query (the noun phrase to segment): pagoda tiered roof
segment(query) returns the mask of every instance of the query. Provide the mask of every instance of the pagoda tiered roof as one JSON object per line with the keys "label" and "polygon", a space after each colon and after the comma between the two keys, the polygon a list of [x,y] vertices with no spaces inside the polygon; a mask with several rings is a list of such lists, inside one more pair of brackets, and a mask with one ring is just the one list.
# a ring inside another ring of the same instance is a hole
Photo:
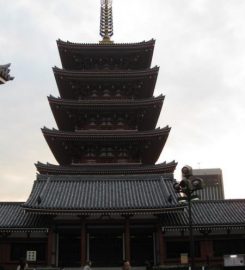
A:
{"label": "pagoda tiered roof", "polygon": [[148,174],[146,175],[108,176],[74,175],[38,175],[29,198],[23,206],[26,211],[47,214],[77,214],[81,215],[100,214],[148,214],[161,213],[167,211],[175,211],[184,207],[179,206],[174,194],[172,177],[162,175],[154,175]]}
{"label": "pagoda tiered roof", "polygon": [[153,39],[149,41],[144,41],[139,43],[117,44],[118,43],[106,44],[101,43],[99,44],[90,44],[74,43],[57,40],[58,47],[63,68],[68,69],[75,69],[79,70],[84,69],[102,69],[106,67],[112,69],[145,69],[150,67],[155,43]]}
{"label": "pagoda tiered roof", "polygon": [[110,146],[115,145],[119,146],[122,145],[126,146],[131,145],[133,150],[131,151],[139,153],[137,159],[140,159],[142,163],[151,164],[156,162],[164,146],[170,131],[170,129],[167,125],[165,128],[147,131],[135,132],[136,131],[121,130],[113,131],[115,130],[104,131],[106,130],[93,131],[89,130],[73,132],[69,132],[59,131],[55,129],[51,129],[43,128],[42,131],[47,142],[55,157],[59,164],[64,165],[70,165],[75,155],[80,156],[83,154],[85,145],[98,145],[96,146],[105,145]]}
{"label": "pagoda tiered roof", "polygon": [[122,99],[120,100],[69,100],[57,98],[50,96],[48,99],[54,116],[59,129],[69,131],[74,131],[76,126],[81,125],[86,122],[87,118],[91,115],[98,114],[102,118],[103,116],[114,115],[127,115],[127,119],[128,117],[132,123],[132,128],[135,129],[136,128],[140,130],[150,130],[155,128],[159,117],[164,99],[164,96],[161,96],[154,98],[135,100]]}
{"label": "pagoda tiered roof", "polygon": [[154,89],[158,75],[159,67],[150,68],[143,70],[103,70],[79,71],[60,69],[54,66],[53,70],[59,91],[62,98],[71,99],[85,98],[89,98],[93,94],[93,90],[96,90],[98,92],[103,92],[103,90],[108,90],[116,96],[118,90],[120,95],[124,95],[130,92],[129,98],[133,97],[138,98],[147,98],[153,96]]}
{"label": "pagoda tiered roof", "polygon": [[109,175],[114,174],[112,175],[141,174],[173,174],[177,164],[175,161],[168,163],[164,162],[159,164],[150,165],[140,164],[129,164],[131,163],[119,164],[114,163],[106,164],[81,164],[65,166],[50,164],[49,163],[45,164],[38,162],[35,164],[37,169],[39,173],[44,174],[50,174],[83,175],[89,175],[93,174],[102,175]]}

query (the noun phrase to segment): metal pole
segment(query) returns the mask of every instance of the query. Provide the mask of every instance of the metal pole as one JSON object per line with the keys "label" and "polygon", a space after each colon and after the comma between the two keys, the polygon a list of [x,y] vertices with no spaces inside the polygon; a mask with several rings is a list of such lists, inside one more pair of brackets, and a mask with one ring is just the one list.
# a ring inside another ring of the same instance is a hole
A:
{"label": "metal pole", "polygon": [[195,270],[195,258],[194,258],[195,256],[194,251],[195,253],[194,246],[193,229],[192,219],[192,215],[191,200],[191,194],[189,194],[188,197],[188,204],[189,220],[189,236],[190,252],[190,260],[191,270]]}
{"label": "metal pole", "polygon": [[193,232],[192,210],[192,199],[196,199],[198,198],[195,194],[193,197],[192,193],[198,190],[203,189],[203,179],[196,177],[194,177],[192,173],[192,168],[187,165],[182,168],[182,179],[179,183],[175,182],[173,186],[176,192],[180,194],[184,194],[186,196],[181,196],[178,198],[179,202],[184,200],[183,199],[188,202],[188,214],[189,236],[189,252],[190,264],[191,270],[195,270],[195,246]]}

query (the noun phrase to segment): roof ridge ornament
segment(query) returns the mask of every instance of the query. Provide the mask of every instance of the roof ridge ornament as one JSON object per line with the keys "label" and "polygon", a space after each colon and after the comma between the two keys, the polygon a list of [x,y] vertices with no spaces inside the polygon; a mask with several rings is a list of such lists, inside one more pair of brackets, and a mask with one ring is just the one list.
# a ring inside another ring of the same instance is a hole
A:
{"label": "roof ridge ornament", "polygon": [[100,40],[100,44],[111,44],[114,42],[110,40],[110,39],[113,34],[113,25],[112,6],[112,0],[101,0],[101,4],[100,23],[100,34],[102,37],[103,38],[101,42]]}

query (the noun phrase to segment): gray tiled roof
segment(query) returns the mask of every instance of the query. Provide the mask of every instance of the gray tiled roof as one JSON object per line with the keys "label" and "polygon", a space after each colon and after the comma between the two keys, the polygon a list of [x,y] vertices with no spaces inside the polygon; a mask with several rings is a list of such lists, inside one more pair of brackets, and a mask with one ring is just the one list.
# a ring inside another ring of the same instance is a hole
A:
{"label": "gray tiled roof", "polygon": [[45,217],[40,216],[31,214],[30,213],[26,213],[22,207],[23,203],[19,202],[0,202],[0,231],[47,231],[48,220],[47,216]]}
{"label": "gray tiled roof", "polygon": [[[231,200],[224,200],[202,201],[197,201],[192,203],[193,227],[199,229],[204,228],[226,228],[241,227],[245,228],[245,199],[235,199]],[[167,213],[163,215],[162,224],[163,228],[167,230],[176,229],[188,229],[188,213],[186,207],[183,213]]]}
{"label": "gray tiled roof", "polygon": [[[203,229],[234,228],[245,228],[245,200],[222,200],[216,201],[201,201],[193,203],[193,225],[195,229]],[[50,223],[49,216],[43,215],[35,215],[27,212],[22,208],[23,203],[17,202],[0,202],[0,232],[17,231],[47,231]],[[187,208],[183,211],[173,212],[169,212],[162,214],[162,226],[164,230],[188,230],[188,219]]]}
{"label": "gray tiled roof", "polygon": [[176,207],[176,201],[172,185],[173,181],[171,177],[164,177],[160,175],[131,175],[103,176],[81,175],[38,175],[33,187],[30,197],[24,205],[25,209],[33,211],[47,212],[51,213],[55,212],[78,213],[82,214],[93,213],[148,213],[163,212],[168,209],[172,209]]}

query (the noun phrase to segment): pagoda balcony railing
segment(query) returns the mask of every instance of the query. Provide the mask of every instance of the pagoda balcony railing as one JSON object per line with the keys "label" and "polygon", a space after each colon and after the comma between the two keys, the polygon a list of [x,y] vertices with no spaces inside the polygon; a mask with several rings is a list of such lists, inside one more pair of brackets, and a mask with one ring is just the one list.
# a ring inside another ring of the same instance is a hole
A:
{"label": "pagoda balcony railing", "polygon": [[105,131],[111,132],[113,129],[113,132],[121,131],[128,132],[136,132],[139,130],[135,128],[130,128],[127,126],[99,126],[95,125],[93,126],[85,126],[82,128],[77,128],[76,127],[75,132],[84,132],[93,130],[94,131],[100,131],[107,132]]}
{"label": "pagoda balcony railing", "polygon": [[135,164],[139,165],[142,163],[138,160],[133,159],[124,157],[121,158],[119,157],[113,157],[107,156],[102,158],[98,157],[95,157],[81,158],[81,160],[76,162],[77,161],[73,161],[71,164],[71,165],[75,165],[77,166],[89,163],[104,164],[110,163],[117,164],[131,164],[129,165]]}

